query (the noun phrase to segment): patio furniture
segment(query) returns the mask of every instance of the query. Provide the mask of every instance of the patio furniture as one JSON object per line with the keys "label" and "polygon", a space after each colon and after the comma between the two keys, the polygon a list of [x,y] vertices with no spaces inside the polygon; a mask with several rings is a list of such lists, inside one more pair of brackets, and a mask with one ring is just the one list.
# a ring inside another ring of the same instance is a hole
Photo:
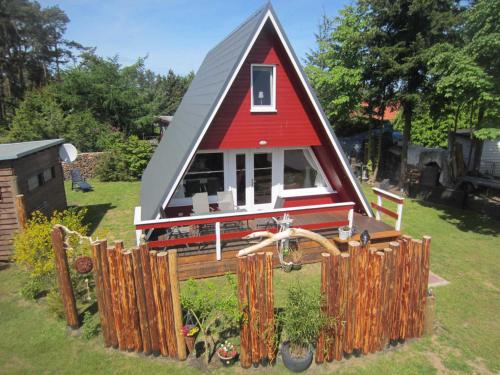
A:
{"label": "patio furniture", "polygon": [[201,193],[197,193],[192,196],[193,208],[193,214],[191,215],[203,215],[208,214],[212,211],[209,205],[208,197],[208,193],[207,192],[203,192]]}
{"label": "patio furniture", "polygon": [[81,173],[80,169],[76,168],[70,171],[71,178],[72,182],[72,190],[81,190],[85,192],[93,190],[92,186],[86,182],[84,177],[81,174]]}
{"label": "patio furniture", "polygon": [[218,206],[220,211],[227,211],[229,212],[234,211],[235,207],[233,196],[232,192],[227,191],[223,191],[221,192],[217,192]]}

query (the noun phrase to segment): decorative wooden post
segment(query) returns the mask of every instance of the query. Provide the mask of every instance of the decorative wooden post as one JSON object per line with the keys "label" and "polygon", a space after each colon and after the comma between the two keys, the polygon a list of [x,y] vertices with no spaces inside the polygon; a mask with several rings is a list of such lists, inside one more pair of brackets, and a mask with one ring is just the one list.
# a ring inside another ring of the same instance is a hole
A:
{"label": "decorative wooden post", "polygon": [[64,235],[62,229],[55,225],[52,231],[52,244],[55,256],[55,260],[59,289],[64,308],[66,320],[69,327],[73,329],[78,329],[79,325],[76,303],[70,276],[66,251],[64,247]]}
{"label": "decorative wooden post", "polygon": [[249,280],[247,272],[248,268],[247,263],[247,257],[238,257],[238,291],[239,307],[243,314],[241,323],[240,332],[241,347],[240,360],[241,366],[244,368],[248,368],[252,365],[251,350],[250,326],[248,286]]}
{"label": "decorative wooden post", "polygon": [[20,231],[22,231],[26,228],[27,218],[25,207],[24,195],[23,194],[19,194],[15,196],[15,205],[18,222]]}
{"label": "decorative wooden post", "polygon": [[180,299],[179,286],[177,268],[177,250],[170,250],[168,254],[168,261],[169,265],[172,300],[174,320],[174,324],[177,343],[177,355],[179,360],[185,360],[187,356],[186,349],[185,341],[182,332],[183,323],[182,314],[182,309]]}

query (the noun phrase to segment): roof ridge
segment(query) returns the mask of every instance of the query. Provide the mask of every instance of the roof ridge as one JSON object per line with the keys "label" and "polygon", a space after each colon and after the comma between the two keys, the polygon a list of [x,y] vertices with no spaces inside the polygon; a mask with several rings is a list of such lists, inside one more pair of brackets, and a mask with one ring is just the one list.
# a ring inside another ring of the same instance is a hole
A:
{"label": "roof ridge", "polygon": [[247,24],[252,20],[263,12],[269,10],[271,7],[271,3],[269,0],[264,6],[260,8],[251,15],[241,23],[227,35],[218,43],[212,48],[207,52],[207,55],[211,53],[212,51],[216,49],[233,35],[240,30]]}

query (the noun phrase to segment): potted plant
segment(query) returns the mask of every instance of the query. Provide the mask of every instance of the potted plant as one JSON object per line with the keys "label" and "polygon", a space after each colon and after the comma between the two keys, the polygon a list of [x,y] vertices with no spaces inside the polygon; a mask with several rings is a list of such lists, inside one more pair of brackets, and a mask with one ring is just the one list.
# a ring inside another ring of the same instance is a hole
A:
{"label": "potted plant", "polygon": [[223,366],[227,367],[232,365],[235,361],[237,357],[238,353],[235,348],[233,344],[226,340],[225,342],[218,345],[216,353],[220,360],[223,365]]}
{"label": "potted plant", "polygon": [[324,315],[321,311],[321,297],[318,291],[307,289],[303,287],[299,282],[291,285],[287,292],[287,298],[284,312],[279,317],[282,328],[283,336],[285,340],[281,347],[281,354],[285,367],[294,372],[300,372],[305,370],[311,365],[313,358],[313,346],[316,342],[318,336],[325,323],[325,319]]}
{"label": "potted plant", "polygon": [[346,225],[339,228],[339,239],[342,240],[347,240],[351,235],[351,229],[350,227]]}
{"label": "potted plant", "polygon": [[182,333],[185,339],[185,342],[189,352],[191,353],[194,349],[195,341],[196,341],[196,337],[199,331],[199,327],[195,325],[191,324],[185,324],[182,329]]}

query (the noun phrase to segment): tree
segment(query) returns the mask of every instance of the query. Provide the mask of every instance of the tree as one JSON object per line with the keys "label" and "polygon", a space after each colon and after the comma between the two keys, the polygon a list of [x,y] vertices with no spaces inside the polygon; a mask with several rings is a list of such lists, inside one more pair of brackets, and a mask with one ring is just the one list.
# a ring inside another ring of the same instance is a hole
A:
{"label": "tree", "polygon": [[360,0],[360,4],[365,7],[371,33],[366,40],[369,54],[385,62],[385,69],[368,69],[367,80],[391,83],[394,90],[394,98],[402,105],[404,124],[399,185],[402,187],[406,179],[407,152],[411,134],[412,120],[414,109],[418,104],[423,94],[428,88],[428,78],[427,69],[428,49],[438,43],[451,40],[455,37],[454,27],[457,21],[456,16],[459,11],[458,4],[453,0],[417,1],[401,0]]}
{"label": "tree", "polygon": [[8,121],[13,114],[18,103],[23,97],[26,90],[38,88],[47,83],[58,69],[60,65],[72,57],[72,48],[82,48],[79,44],[62,38],[69,20],[65,13],[57,6],[42,8],[39,3],[25,0],[0,1],[0,129],[6,127]]}

